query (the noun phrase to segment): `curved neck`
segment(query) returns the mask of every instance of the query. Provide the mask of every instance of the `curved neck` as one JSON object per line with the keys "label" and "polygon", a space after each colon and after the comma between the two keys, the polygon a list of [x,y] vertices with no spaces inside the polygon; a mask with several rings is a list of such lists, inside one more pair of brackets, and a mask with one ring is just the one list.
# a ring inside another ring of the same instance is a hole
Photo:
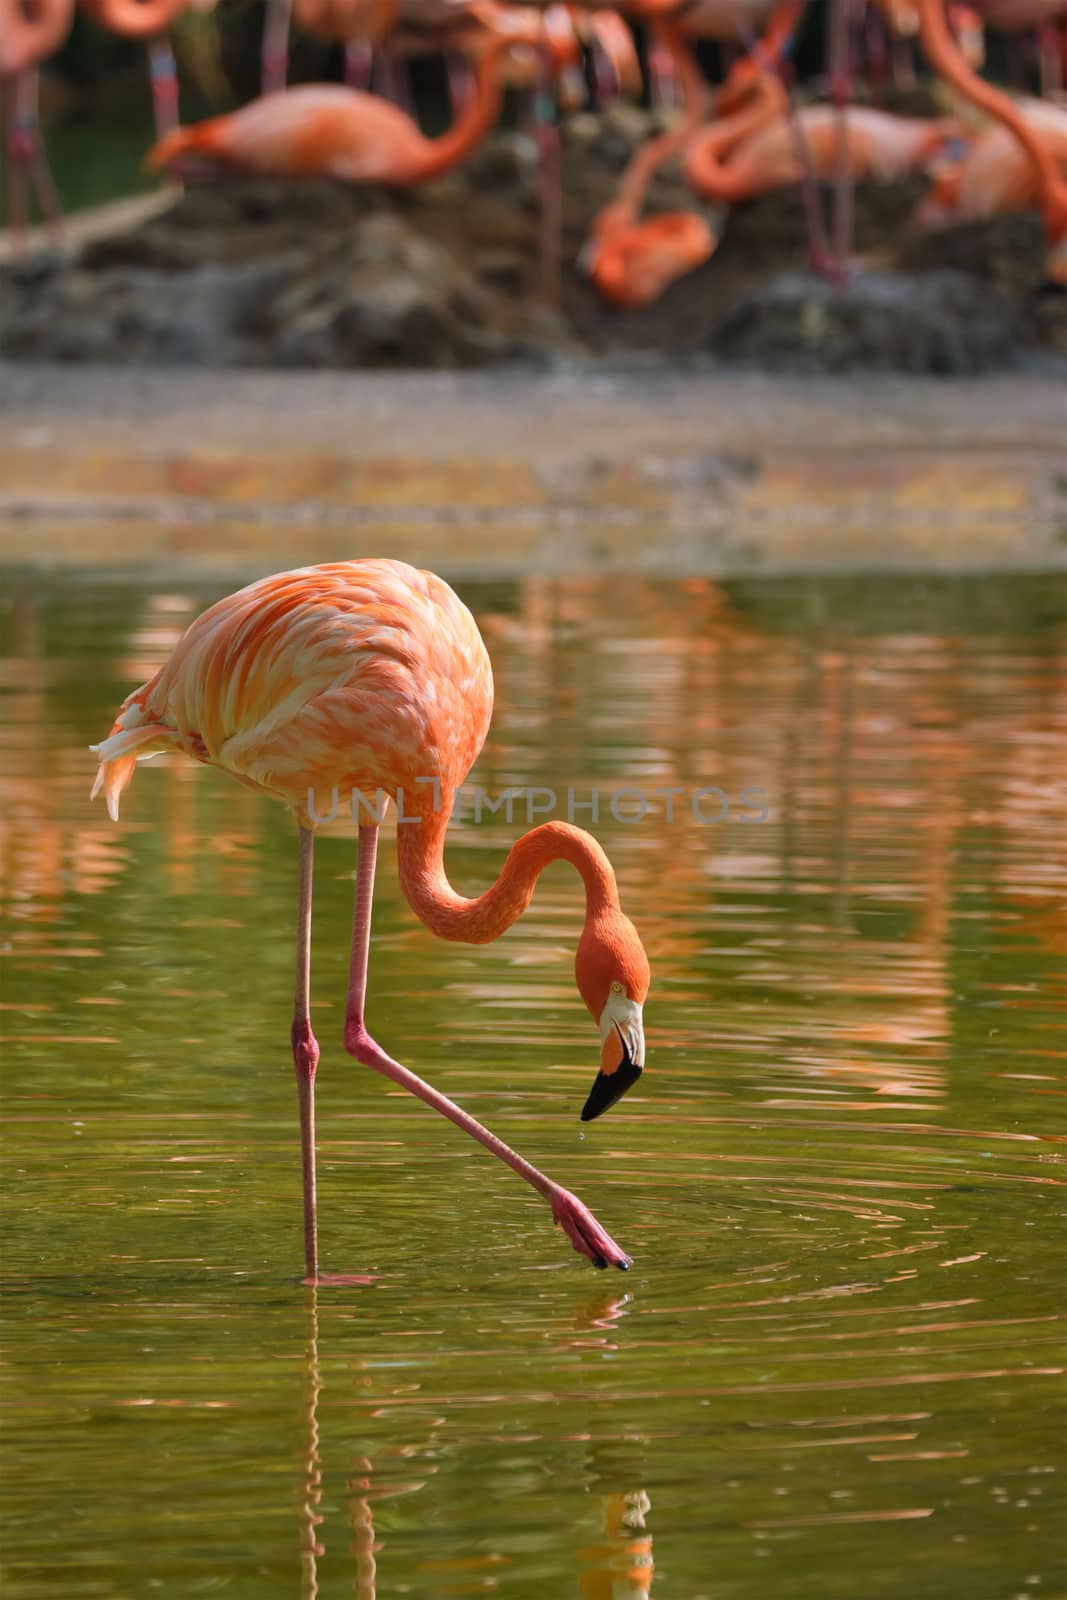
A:
{"label": "curved neck", "polygon": [[104,27],[127,37],[142,39],[164,32],[171,27],[185,0],[92,0],[86,7],[97,22]]}
{"label": "curved neck", "polygon": [[703,197],[728,202],[743,198],[751,191],[751,176],[740,163],[730,164],[728,159],[741,143],[779,118],[785,109],[785,93],[777,79],[764,76],[754,85],[757,95],[754,105],[743,108],[715,124],[691,144],[686,159],[686,177]]}
{"label": "curved neck", "polygon": [[1067,229],[1067,185],[1063,182],[1052,154],[1011,99],[975,73],[961,52],[948,24],[943,0],[919,0],[920,37],[923,49],[933,66],[958,88],[970,102],[984,110],[1012,132],[1024,149],[1033,167],[1038,184],[1046,228],[1055,243]]}
{"label": "curved neck", "polygon": [[418,917],[438,937],[473,944],[491,942],[512,925],[529,905],[539,874],[554,860],[568,860],[578,871],[585,885],[587,918],[618,907],[618,893],[613,869],[599,843],[590,835],[570,824],[556,821],[545,823],[522,836],[513,846],[495,883],[482,895],[469,899],[455,893],[447,878],[443,858],[448,812],[442,809],[414,823],[400,823],[397,828],[399,877],[405,896]]}
{"label": "curved neck", "polygon": [[32,16],[27,16],[19,0],[0,0],[0,77],[15,76],[31,68],[58,48],[70,27],[72,6],[67,0],[42,0],[34,8]]}
{"label": "curved neck", "polygon": [[411,168],[418,182],[440,175],[461,161],[495,123],[501,107],[502,93],[496,72],[496,64],[500,56],[516,42],[512,37],[497,35],[483,52],[476,69],[475,90],[467,109],[446,133],[435,139],[424,141],[420,156]]}
{"label": "curved neck", "polygon": [[769,16],[763,35],[755,41],[745,55],[733,65],[726,77],[724,88],[731,92],[754,80],[763,73],[778,73],[782,58],[802,18],[808,0],[783,0]]}
{"label": "curved neck", "polygon": [[648,187],[657,170],[688,143],[705,117],[708,99],[706,85],[692,49],[674,19],[662,18],[650,24],[650,30],[669,53],[675,66],[681,87],[684,111],[678,124],[647,143],[637,152],[624,172],[615,201],[609,210],[634,221],[641,213]]}

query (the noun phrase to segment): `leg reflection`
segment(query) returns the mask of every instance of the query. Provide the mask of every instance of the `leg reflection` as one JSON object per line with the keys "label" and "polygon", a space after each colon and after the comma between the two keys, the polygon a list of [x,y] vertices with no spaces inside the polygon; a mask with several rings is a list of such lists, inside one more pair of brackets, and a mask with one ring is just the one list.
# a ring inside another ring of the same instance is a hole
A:
{"label": "leg reflection", "polygon": [[603,1544],[589,1547],[578,1553],[587,1565],[580,1575],[582,1600],[640,1600],[651,1595],[654,1566],[651,1537],[645,1529],[645,1519],[650,1509],[650,1501],[645,1491],[638,1490],[604,1496],[604,1527],[606,1538]]}
{"label": "leg reflection", "polygon": [[300,1546],[302,1600],[316,1600],[318,1593],[317,1558],[325,1551],[318,1538],[318,1529],[323,1519],[319,1508],[322,1496],[322,1473],[319,1443],[318,1405],[321,1384],[319,1366],[317,1289],[312,1285],[306,1289],[305,1312],[305,1435],[303,1497],[300,1514],[301,1541]]}
{"label": "leg reflection", "polygon": [[372,1487],[370,1461],[363,1458],[354,1463],[358,1475],[347,1482],[350,1493],[350,1519],[354,1537],[350,1548],[356,1559],[355,1592],[358,1600],[376,1600],[376,1552],[380,1548],[375,1541],[373,1521],[368,1495]]}

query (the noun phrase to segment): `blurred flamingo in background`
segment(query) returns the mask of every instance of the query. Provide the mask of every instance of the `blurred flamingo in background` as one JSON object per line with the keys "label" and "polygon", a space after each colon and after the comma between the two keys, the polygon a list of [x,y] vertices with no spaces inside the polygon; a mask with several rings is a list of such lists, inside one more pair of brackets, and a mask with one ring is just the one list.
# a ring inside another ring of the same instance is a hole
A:
{"label": "blurred flamingo in background", "polygon": [[1010,96],[988,83],[973,70],[964,57],[949,27],[943,0],[919,0],[921,45],[931,64],[972,104],[994,118],[1013,136],[1028,159],[1050,249],[1046,269],[1050,280],[1067,283],[1067,182],[1059,168],[1053,149]]}
{"label": "blurred flamingo in background", "polygon": [[[707,127],[691,143],[683,160],[686,178],[703,198],[728,204],[801,181],[802,167],[786,116],[786,94],[778,80],[764,76],[753,87],[750,105]],[[956,120],[903,118],[869,108],[851,107],[846,122],[845,148],[852,176],[859,178],[874,177],[885,180],[898,177],[932,160],[937,151],[960,130]],[[821,179],[833,176],[838,168],[840,131],[836,106],[805,106],[795,113],[814,171]]]}
{"label": "blurred flamingo in background", "polygon": [[18,254],[25,248],[31,190],[36,192],[39,208],[55,243],[62,239],[61,213],[58,197],[41,141],[37,110],[38,65],[62,46],[71,27],[74,0],[0,0],[0,85],[6,101],[7,203],[14,250]]}
{"label": "blurred flamingo in background", "polygon": [[589,1121],[611,1106],[639,1077],[645,1060],[642,1009],[649,985],[649,966],[638,935],[620,908],[614,871],[597,841],[572,825],[549,821],[516,841],[494,885],[473,900],[457,895],[446,877],[443,848],[455,797],[485,741],[493,706],[493,669],[471,613],[441,579],[396,561],[370,559],[308,568],[263,579],[220,601],[193,622],[162,669],[125,700],[108,737],[96,748],[100,763],[92,795],[103,791],[112,818],[137,761],[167,750],[185,752],[286,803],[300,830],[295,1009],[291,1035],[300,1113],[307,1279],[318,1281],[313,1080],[320,1055],[309,1012],[314,796],[332,792],[354,798],[375,795],[374,821],[360,823],[354,919],[344,1037],[347,1050],[463,1129],[532,1186],[548,1203],[578,1252],[600,1267],[631,1263],[578,1198],[551,1181],[445,1096],[388,1056],[366,1031],[365,1007],[374,871],[384,796],[398,803],[397,836],[399,877],[409,904],[426,926],[443,938],[477,944],[498,939],[528,907],[541,871],[553,860],[566,860],[577,869],[585,887],[586,915],[574,965],[579,992],[600,1032],[600,1067],[581,1116]]}
{"label": "blurred flamingo in background", "polygon": [[[1010,129],[997,122],[985,127],[972,138],[962,156],[937,163],[933,172],[931,188],[919,211],[920,222],[927,227],[986,220],[997,214],[1038,209],[1040,201],[1040,189],[1032,160]],[[1067,179],[1067,107],[1032,100],[1019,102],[1018,108],[1038,140],[1048,149],[1062,176]]]}
{"label": "blurred flamingo in background", "polygon": [[658,20],[651,24],[654,34],[676,62],[685,108],[680,122],[639,149],[627,167],[613,201],[594,217],[580,264],[604,299],[622,308],[634,308],[656,301],[672,281],[708,260],[716,243],[706,219],[691,211],[661,213],[642,221],[641,213],[649,185],[657,170],[686,144],[707,113],[708,95],[705,82],[688,44],[674,21]]}
{"label": "blurred flamingo in background", "polygon": [[356,183],[379,183],[396,187],[412,187],[444,173],[464,159],[493,125],[499,113],[502,95],[497,64],[516,42],[510,37],[495,36],[484,50],[477,65],[476,94],[468,111],[442,136],[429,140],[406,112],[382,98],[341,85],[307,85],[264,96],[233,113],[176,130],[155,144],[145,160],[150,171],[163,168],[191,153],[246,172],[283,177],[328,176]]}
{"label": "blurred flamingo in background", "polygon": [[[708,220],[691,210],[660,213],[641,221],[641,213],[649,185],[658,170],[688,145],[708,113],[711,96],[679,19],[653,0],[648,23],[652,40],[670,57],[681,92],[684,111],[678,123],[639,149],[624,172],[613,201],[594,217],[580,263],[604,299],[621,308],[631,309],[656,301],[672,281],[707,261],[718,244]],[[766,32],[747,55],[735,63],[715,105],[744,100],[746,87],[765,71],[777,67],[792,38],[803,9],[803,0],[787,0],[777,5],[768,22]]]}

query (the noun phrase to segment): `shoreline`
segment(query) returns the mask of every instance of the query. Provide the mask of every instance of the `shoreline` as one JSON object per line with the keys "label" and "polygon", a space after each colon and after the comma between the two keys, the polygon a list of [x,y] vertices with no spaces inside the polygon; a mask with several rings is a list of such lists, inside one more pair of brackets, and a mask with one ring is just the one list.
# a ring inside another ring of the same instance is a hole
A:
{"label": "shoreline", "polygon": [[924,378],[817,378],[631,371],[396,373],[220,372],[0,363],[0,546],[6,564],[65,565],[176,566],[235,573],[378,552],[466,576],[604,571],[713,576],[869,572],[1060,571],[1067,567],[1067,384],[1045,374],[1013,374],[963,382]]}

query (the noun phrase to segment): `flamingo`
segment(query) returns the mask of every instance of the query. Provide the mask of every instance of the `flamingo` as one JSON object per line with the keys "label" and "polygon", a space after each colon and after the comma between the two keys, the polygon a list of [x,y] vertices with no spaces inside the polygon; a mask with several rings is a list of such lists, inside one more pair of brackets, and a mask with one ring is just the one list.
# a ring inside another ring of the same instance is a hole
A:
{"label": "flamingo", "polygon": [[958,89],[966,99],[1001,123],[1013,136],[1030,161],[1037,197],[1050,249],[1047,267],[1049,278],[1060,283],[1067,281],[1067,183],[1058,166],[1052,150],[1009,96],[986,82],[968,64],[953,36],[946,17],[944,0],[918,0],[922,47],[932,65]]}
{"label": "flamingo", "polygon": [[9,161],[8,207],[14,247],[18,252],[24,247],[30,188],[36,190],[39,205],[56,243],[61,239],[60,205],[41,142],[37,111],[37,66],[61,46],[71,26],[74,0],[37,0],[30,6],[23,0],[0,0],[0,87],[5,88],[8,101],[6,138]]}
{"label": "flamingo", "polygon": [[[752,104],[711,125],[691,142],[683,165],[688,182],[706,199],[730,203],[801,181],[802,169],[795,139],[786,120],[786,93],[777,80],[766,76],[758,82]],[[918,167],[959,130],[952,119],[907,119],[868,108],[852,108],[847,119],[845,149],[853,176],[892,179]],[[837,106],[806,106],[796,116],[816,176],[825,177],[836,174],[840,130]]]}
{"label": "flamingo", "polygon": [[[999,213],[1029,210],[1038,205],[1039,193],[1033,164],[1010,130],[997,122],[982,129],[971,141],[963,158],[934,168],[930,192],[920,208],[919,219],[925,226],[940,226],[960,222],[985,220]],[[1020,110],[1038,138],[1050,150],[1060,171],[1067,177],[1067,108],[1041,101],[1021,101]]]}
{"label": "flamingo", "polygon": [[460,162],[494,124],[501,106],[501,89],[496,69],[497,60],[517,42],[509,33],[492,38],[479,59],[474,100],[446,133],[435,139],[426,139],[411,116],[383,98],[341,85],[308,85],[264,95],[233,113],[174,130],[149,150],[145,164],[149,170],[159,170],[189,152],[239,169],[270,176],[329,176],[356,183],[379,183],[400,188],[412,187],[442,174]]}
{"label": "flamingo", "polygon": [[348,1053],[408,1090],[478,1141],[541,1194],[578,1252],[599,1267],[632,1263],[577,1197],[554,1183],[444,1095],[386,1054],[366,1030],[365,1008],[373,887],[383,795],[398,802],[397,848],[400,883],[414,912],[431,931],[446,939],[485,944],[499,937],[527,908],[540,872],[553,860],[566,860],[579,871],[586,891],[586,915],[574,965],[579,992],[600,1031],[600,1066],[581,1116],[589,1121],[607,1109],[639,1078],[644,1062],[643,1005],[649,986],[649,965],[637,931],[621,911],[614,871],[596,839],[568,823],[548,821],[517,840],[492,888],[470,900],[451,887],[444,868],[445,834],[453,802],[487,735],[493,704],[492,664],[472,615],[442,579],[395,560],[365,559],[298,569],[262,579],[217,602],[192,623],[161,670],[124,700],[108,737],[94,748],[100,760],[92,795],[103,792],[112,819],[137,761],[166,750],[182,751],[285,803],[297,823],[299,842],[296,984],[291,1040],[300,1115],[306,1275],[320,1283],[317,1246],[314,1085],[319,1053],[309,1013],[314,796],[336,791],[380,801],[372,820],[361,820],[344,1041]]}
{"label": "flamingo", "polygon": [[672,57],[682,89],[685,111],[678,125],[645,144],[629,163],[613,201],[596,214],[579,263],[603,298],[622,309],[636,308],[656,301],[672,281],[710,259],[716,243],[706,219],[691,211],[663,212],[642,222],[640,216],[648,186],[659,167],[685,146],[701,122],[707,106],[707,90],[695,58],[675,22],[660,19],[652,24],[653,37]]}

